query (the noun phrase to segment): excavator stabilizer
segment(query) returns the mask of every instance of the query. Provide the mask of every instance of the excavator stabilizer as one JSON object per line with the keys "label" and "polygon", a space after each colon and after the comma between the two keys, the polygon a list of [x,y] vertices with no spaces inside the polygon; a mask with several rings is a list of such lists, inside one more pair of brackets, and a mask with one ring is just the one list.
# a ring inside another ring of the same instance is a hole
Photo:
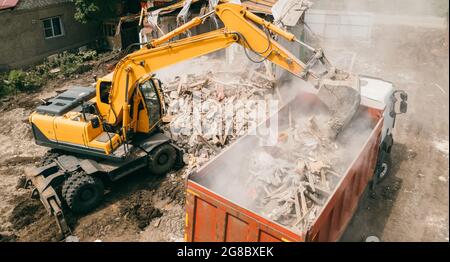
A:
{"label": "excavator stabilizer", "polygon": [[29,169],[25,169],[25,175],[27,180],[26,185],[27,188],[32,187],[32,198],[39,198],[42,203],[49,214],[50,215],[54,216],[61,233],[65,237],[71,235],[71,231],[65,219],[62,208],[62,202],[58,194],[55,189],[55,185],[62,179],[64,179],[64,172],[60,170],[56,162],[42,167]]}

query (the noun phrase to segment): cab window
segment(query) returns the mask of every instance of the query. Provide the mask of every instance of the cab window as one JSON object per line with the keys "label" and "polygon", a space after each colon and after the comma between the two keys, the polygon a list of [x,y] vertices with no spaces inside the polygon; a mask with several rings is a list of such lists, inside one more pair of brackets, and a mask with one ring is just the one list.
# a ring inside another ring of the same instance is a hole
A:
{"label": "cab window", "polygon": [[161,117],[161,107],[160,103],[159,98],[152,80],[148,80],[140,85],[140,89],[145,101],[146,107],[147,107],[150,127],[154,126],[160,119]]}
{"label": "cab window", "polygon": [[104,103],[108,104],[109,102],[109,96],[112,84],[110,83],[112,82],[101,82],[100,85],[100,99],[102,103]]}

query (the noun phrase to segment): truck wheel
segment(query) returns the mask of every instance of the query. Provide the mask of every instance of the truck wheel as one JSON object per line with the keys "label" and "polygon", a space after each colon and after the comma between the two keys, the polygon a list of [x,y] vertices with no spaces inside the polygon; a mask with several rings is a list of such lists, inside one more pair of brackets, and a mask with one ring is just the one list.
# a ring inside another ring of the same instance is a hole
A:
{"label": "truck wheel", "polygon": [[175,148],[169,144],[164,144],[157,147],[150,153],[149,164],[148,166],[151,173],[158,175],[166,174],[173,169],[176,162],[177,153]]}
{"label": "truck wheel", "polygon": [[378,162],[376,170],[377,182],[378,183],[382,182],[391,172],[392,165],[391,154],[386,152],[383,150],[380,156],[380,161]]}
{"label": "truck wheel", "polygon": [[64,182],[62,190],[63,196],[67,204],[72,211],[76,213],[86,213],[92,210],[99,204],[103,197],[104,193],[104,186],[101,180],[95,177],[87,175],[83,172],[78,172],[73,174]]}

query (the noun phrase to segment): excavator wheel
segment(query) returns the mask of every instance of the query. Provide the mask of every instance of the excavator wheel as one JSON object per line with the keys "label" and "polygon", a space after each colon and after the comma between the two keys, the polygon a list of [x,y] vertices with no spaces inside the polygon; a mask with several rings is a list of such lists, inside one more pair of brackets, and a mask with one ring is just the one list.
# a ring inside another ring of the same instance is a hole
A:
{"label": "excavator wheel", "polygon": [[181,150],[177,150],[176,162],[175,163],[174,167],[174,171],[177,171],[183,168],[185,165],[183,158],[183,152]]}
{"label": "excavator wheel", "polygon": [[81,171],[72,174],[64,183],[62,189],[62,194],[66,202],[69,207],[73,212],[81,214],[86,213],[94,209],[101,201],[103,197],[104,193],[104,186],[101,180],[98,178],[88,175]]}
{"label": "excavator wheel", "polygon": [[177,153],[175,148],[169,144],[164,144],[157,147],[150,153],[149,158],[149,162],[148,166],[149,170],[152,174],[158,175],[162,175],[167,173],[173,169],[176,163]]}
{"label": "excavator wheel", "polygon": [[61,155],[57,150],[53,149],[49,150],[48,150],[42,158],[39,164],[37,165],[41,166],[45,166],[50,164],[54,162],[53,161]]}

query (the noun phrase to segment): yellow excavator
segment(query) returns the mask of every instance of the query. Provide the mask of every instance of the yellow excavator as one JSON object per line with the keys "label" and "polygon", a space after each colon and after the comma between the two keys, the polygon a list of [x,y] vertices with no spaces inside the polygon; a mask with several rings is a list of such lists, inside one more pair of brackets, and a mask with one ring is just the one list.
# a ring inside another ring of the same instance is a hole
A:
{"label": "yellow excavator", "polygon": [[[160,81],[154,77],[153,72],[176,63],[217,51],[236,43],[303,79],[311,82],[319,90],[318,94],[325,104],[337,109],[330,109],[337,116],[342,115],[329,127],[338,130],[345,126],[360,103],[357,81],[353,81],[351,75],[336,71],[331,67],[320,49],[315,49],[300,41],[292,34],[259,17],[238,4],[224,3],[216,6],[214,10],[189,22],[167,34],[150,42],[135,44],[143,47],[120,60],[113,73],[97,80],[95,89],[91,87],[74,87],[47,101],[36,109],[29,118],[36,144],[56,149],[66,153],[49,160],[46,165],[26,171],[27,185],[33,188],[33,195],[39,198],[49,213],[55,217],[62,233],[66,236],[71,233],[64,217],[63,207],[67,207],[76,213],[85,213],[95,208],[100,202],[104,194],[105,185],[115,181],[139,169],[148,168],[150,173],[157,174],[167,173],[182,164],[182,151],[158,128],[161,124],[165,111]],[[221,29],[175,41],[170,40],[201,24],[213,14],[224,24]],[[307,63],[302,62],[273,39],[274,35],[296,42],[314,53]],[[320,75],[315,74],[313,69],[319,66],[326,68]]]}

